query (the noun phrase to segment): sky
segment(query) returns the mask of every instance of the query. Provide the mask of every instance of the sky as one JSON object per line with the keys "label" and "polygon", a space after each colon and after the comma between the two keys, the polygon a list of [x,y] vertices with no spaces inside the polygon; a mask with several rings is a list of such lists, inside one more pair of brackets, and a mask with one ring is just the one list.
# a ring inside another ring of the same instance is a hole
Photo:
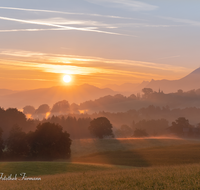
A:
{"label": "sky", "polygon": [[100,87],[106,86],[108,84],[139,83],[143,81],[159,80],[164,79],[173,80],[180,79],[199,67],[200,53],[199,54],[200,45],[199,41],[200,33],[200,1],[196,0],[143,0],[139,1],[131,0],[49,0],[7,0],[5,1],[0,1],[0,89],[23,90],[41,88],[48,88],[54,86],[65,85],[62,79],[65,74],[72,76],[72,81],[67,85],[80,85],[86,83]]}

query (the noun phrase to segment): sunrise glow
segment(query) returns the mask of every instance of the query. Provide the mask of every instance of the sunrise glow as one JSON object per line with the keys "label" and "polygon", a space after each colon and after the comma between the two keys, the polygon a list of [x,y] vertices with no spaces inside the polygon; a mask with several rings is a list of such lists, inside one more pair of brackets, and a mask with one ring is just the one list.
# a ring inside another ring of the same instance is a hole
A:
{"label": "sunrise glow", "polygon": [[63,80],[66,84],[67,83],[71,82],[71,76],[67,75],[66,74],[63,78]]}

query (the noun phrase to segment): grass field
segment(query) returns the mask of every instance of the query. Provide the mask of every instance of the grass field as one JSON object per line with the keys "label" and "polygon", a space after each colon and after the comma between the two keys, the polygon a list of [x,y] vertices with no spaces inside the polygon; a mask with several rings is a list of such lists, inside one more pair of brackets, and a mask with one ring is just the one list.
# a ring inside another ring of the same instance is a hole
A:
{"label": "grass field", "polygon": [[101,164],[83,164],[79,163],[61,162],[4,162],[0,163],[0,173],[4,173],[5,175],[14,174],[27,173],[28,176],[33,176],[50,175],[66,173],[86,172],[91,171],[101,171],[108,170],[112,168],[120,168],[118,166]]}
{"label": "grass field", "polygon": [[0,190],[8,190],[12,189],[17,190],[30,190],[34,189],[49,190],[53,189],[58,190],[66,190],[70,189],[85,190],[89,189],[96,190],[109,190],[113,189],[128,190],[136,189],[138,190],[161,189],[174,190],[172,189],[181,190],[185,190],[200,189],[200,164],[193,164],[193,165],[162,167],[137,168],[133,169],[116,169],[112,170],[81,172],[77,172],[62,174],[43,176],[41,181],[0,181]]}
{"label": "grass field", "polygon": [[162,138],[164,139],[108,139],[100,140],[96,139],[78,140],[73,141],[72,148],[72,159],[67,161],[43,162],[4,162],[0,163],[0,173],[13,174],[19,174],[22,172],[26,172],[28,177],[33,176],[38,176],[43,179],[40,181],[0,181],[0,189],[4,190],[5,189],[53,189],[200,189],[200,140],[170,139]]}

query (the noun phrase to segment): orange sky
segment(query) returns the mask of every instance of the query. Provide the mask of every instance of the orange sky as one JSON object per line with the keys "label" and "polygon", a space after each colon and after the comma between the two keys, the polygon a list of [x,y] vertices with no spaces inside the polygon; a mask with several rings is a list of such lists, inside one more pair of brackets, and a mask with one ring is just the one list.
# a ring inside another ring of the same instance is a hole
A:
{"label": "orange sky", "polygon": [[0,89],[24,90],[27,89],[46,88],[61,85],[65,85],[62,79],[65,74],[71,75],[72,80],[68,85],[80,85],[86,83],[100,87],[110,84],[137,83],[144,81],[166,79],[170,80],[179,79],[183,77],[199,67],[200,56],[199,51],[200,46],[197,39],[199,39],[200,14],[199,10],[200,6],[200,2],[194,1],[181,1],[177,0],[171,1],[150,1],[144,0],[140,1],[118,0],[97,0],[55,1],[49,0],[48,6],[44,0],[36,0],[32,2],[21,0],[17,2],[13,0],[8,0],[1,3],[0,8]]}
{"label": "orange sky", "polygon": [[[127,82],[136,83],[140,83],[145,80],[169,78],[167,79],[177,79],[188,73],[188,70],[182,67],[163,65],[161,66],[155,63],[126,60],[105,59],[96,57],[89,57],[70,55],[70,56],[59,54],[48,54],[33,52],[21,51],[6,51],[1,53],[6,57],[0,60],[0,65],[1,69],[0,72],[1,88],[7,88],[17,90],[40,88],[62,85],[80,85],[86,83],[101,87],[107,84],[122,84]],[[64,83],[62,79],[65,74],[72,76],[72,81],[68,84]]]}

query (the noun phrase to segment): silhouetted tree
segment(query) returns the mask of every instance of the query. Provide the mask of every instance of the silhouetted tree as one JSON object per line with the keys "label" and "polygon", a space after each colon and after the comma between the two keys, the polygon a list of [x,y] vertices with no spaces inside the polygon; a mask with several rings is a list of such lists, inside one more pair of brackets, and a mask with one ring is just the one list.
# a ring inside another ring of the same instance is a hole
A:
{"label": "silhouetted tree", "polygon": [[145,129],[148,134],[152,136],[162,135],[166,133],[166,129],[170,126],[168,126],[168,121],[165,119],[160,119],[156,120],[152,119],[153,120],[140,120],[139,122],[135,123],[134,128],[141,129]]}
{"label": "silhouetted tree", "polygon": [[91,133],[92,134],[97,137],[100,138],[104,138],[105,136],[109,136],[114,137],[112,129],[113,128],[112,125],[109,120],[105,117],[98,117],[100,118],[93,119],[90,123],[90,124],[89,128],[88,128]]}
{"label": "silhouetted tree", "polygon": [[127,137],[131,137],[131,136],[133,132],[131,128],[127,125],[125,125],[125,124],[121,126],[120,129],[116,130],[115,133],[117,137],[121,137],[126,138]]}
{"label": "silhouetted tree", "polygon": [[68,102],[69,101],[64,100],[59,102],[58,102],[54,104],[52,109],[51,112],[52,113],[68,113],[70,110],[70,106]]}
{"label": "silhouetted tree", "polygon": [[183,90],[181,89],[180,89],[176,92],[179,94],[183,94]]}
{"label": "silhouetted tree", "polygon": [[134,134],[133,132],[133,137],[147,137],[148,135],[145,129],[135,129]]}
{"label": "silhouetted tree", "polygon": [[10,108],[6,110],[0,109],[0,128],[2,128],[3,132],[3,138],[4,140],[8,138],[9,134],[10,131],[13,126],[17,124],[21,127],[22,127],[24,131],[27,130],[29,131],[29,126],[27,124],[27,119],[24,113],[23,113],[19,111],[15,108]]}
{"label": "silhouetted tree", "polygon": [[60,159],[69,158],[71,153],[70,147],[71,143],[70,135],[66,132],[61,131],[63,130],[61,126],[57,124],[46,122],[47,123],[39,124],[37,127],[35,132],[29,133],[29,140],[31,152],[31,157],[41,160],[45,160]]}
{"label": "silhouetted tree", "polygon": [[11,129],[10,132],[8,139],[6,141],[6,147],[8,155],[13,159],[23,159],[27,157],[29,152],[29,149],[26,136],[26,133],[22,131],[22,127],[21,129],[18,125],[14,125]]}
{"label": "silhouetted tree", "polygon": [[148,98],[150,94],[154,93],[152,92],[154,91],[150,88],[143,88],[142,91],[144,94],[144,98]]}
{"label": "silhouetted tree", "polygon": [[49,105],[45,104],[43,104],[39,106],[37,110],[35,110],[35,114],[47,114],[45,113],[50,112],[50,108]]}
{"label": "silhouetted tree", "polygon": [[190,122],[184,117],[179,117],[174,123],[173,121],[171,127],[169,127],[170,131],[175,134],[178,135],[183,135],[183,129],[188,129],[192,126],[188,123]]}
{"label": "silhouetted tree", "polygon": [[135,94],[132,94],[127,98],[131,100],[136,100],[137,98]]}
{"label": "silhouetted tree", "polygon": [[3,145],[4,142],[2,138],[2,135],[3,131],[0,127],[0,159],[1,159],[4,147],[4,143]]}
{"label": "silhouetted tree", "polygon": [[26,105],[23,109],[23,113],[26,114],[32,114],[30,115],[34,114],[35,110],[36,109],[32,106],[28,105],[27,107]]}
{"label": "silhouetted tree", "polygon": [[79,113],[79,105],[78,105],[74,103],[70,105],[70,113],[80,114]]}

